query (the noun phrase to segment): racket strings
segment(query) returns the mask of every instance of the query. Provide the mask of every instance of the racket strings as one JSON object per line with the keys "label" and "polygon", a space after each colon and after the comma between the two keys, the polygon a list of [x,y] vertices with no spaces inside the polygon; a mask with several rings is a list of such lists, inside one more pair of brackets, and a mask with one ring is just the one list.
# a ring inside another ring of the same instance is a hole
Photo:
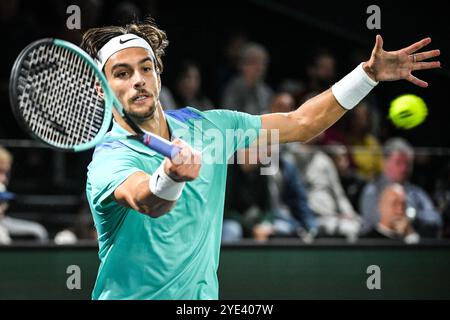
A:
{"label": "racket strings", "polygon": [[104,101],[97,93],[95,87],[96,78],[94,73],[85,61],[69,50],[55,45],[42,45],[29,52],[22,66],[18,82],[19,90],[19,109],[25,122],[34,133],[45,141],[60,147],[71,147],[85,143],[94,139],[102,126],[104,114]]}

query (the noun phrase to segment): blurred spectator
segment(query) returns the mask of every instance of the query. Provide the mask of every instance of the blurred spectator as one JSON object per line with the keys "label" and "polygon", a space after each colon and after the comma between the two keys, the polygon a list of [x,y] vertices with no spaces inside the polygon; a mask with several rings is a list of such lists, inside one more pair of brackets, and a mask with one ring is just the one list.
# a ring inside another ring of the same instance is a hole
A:
{"label": "blurred spectator", "polygon": [[[279,146],[281,152],[273,155],[279,159],[279,170],[274,174],[269,176],[269,185],[271,192],[273,209],[276,219],[274,227],[275,231],[278,235],[282,234],[288,236],[297,235],[307,242],[311,242],[318,232],[318,227],[315,215],[309,206],[306,190],[297,167],[294,162],[290,160],[289,148],[283,145]],[[271,113],[288,112],[292,111],[295,107],[295,103],[293,95],[287,92],[278,92],[272,99],[270,110]]]}
{"label": "blurred spectator", "polygon": [[[3,225],[2,221],[4,217],[5,213],[8,208],[8,201],[12,200],[13,199],[13,195],[11,193],[7,192],[6,188],[4,184],[0,183],[0,245],[5,244],[10,244],[11,240],[8,229],[4,226]],[[0,170],[2,170],[1,166]]]}
{"label": "blurred spectator", "polygon": [[407,141],[401,138],[391,138],[384,144],[385,152],[383,162],[383,172],[376,180],[366,185],[363,191],[360,201],[360,210],[363,217],[363,234],[378,224],[380,218],[377,206],[379,196],[386,186],[392,183],[399,183],[404,187],[407,197],[407,216],[413,220],[413,225],[416,231],[423,237],[437,237],[442,226],[442,221],[441,216],[434,206],[430,198],[422,188],[413,184],[408,181],[411,174],[414,155],[413,149]]}
{"label": "blurred spectator", "polygon": [[319,49],[314,51],[307,60],[307,72],[308,80],[306,84],[305,90],[300,98],[301,99],[300,103],[302,103],[309,99],[330,88],[336,79],[336,60],[334,56],[331,52],[326,49]]}
{"label": "blurred spectator", "polygon": [[279,92],[273,96],[270,107],[270,111],[273,113],[284,112],[284,113],[293,111],[296,107],[294,98],[291,93],[285,92]]}
{"label": "blurred spectator", "polygon": [[81,240],[97,240],[97,233],[95,228],[93,219],[86,196],[84,192],[80,199],[80,205],[77,211],[75,219],[75,223],[71,226],[60,231],[56,233],[54,240],[56,244],[74,244]]}
{"label": "blurred spectator", "polygon": [[10,179],[11,170],[13,162],[13,158],[10,152],[6,149],[1,146],[0,147],[0,182],[5,188],[8,184]]}
{"label": "blurred spectator", "polygon": [[180,67],[176,81],[174,96],[177,108],[182,108],[187,106],[191,106],[201,110],[211,109],[213,107],[211,100],[202,93],[201,88],[202,83],[200,70],[197,64],[191,61],[183,61],[180,65]]}
{"label": "blurred spectator", "polygon": [[377,138],[371,134],[371,125],[370,114],[367,100],[363,100],[356,108],[347,114],[344,120],[344,128],[345,144],[352,147],[351,156],[352,163],[355,167],[359,175],[368,180],[374,178],[381,172],[382,158],[381,146]]}
{"label": "blurred spectator", "polygon": [[223,54],[224,56],[222,62],[218,64],[217,75],[217,89],[218,97],[222,97],[224,89],[231,79],[238,75],[239,71],[239,65],[240,55],[244,46],[247,42],[247,38],[246,34],[242,31],[231,31],[230,35],[226,41]]}
{"label": "blurred spectator", "polygon": [[360,219],[347,197],[340,183],[338,174],[335,166],[331,158],[324,152],[313,146],[296,143],[297,144],[290,144],[291,151],[295,158],[297,164],[303,177],[308,194],[308,202],[312,210],[316,213],[320,230],[318,235],[331,236],[345,236],[348,240],[354,241],[360,229]]}
{"label": "blurred spectator", "polygon": [[331,145],[326,147],[327,152],[332,159],[335,165],[339,175],[339,178],[346,195],[350,201],[353,207],[356,208],[359,206],[359,201],[361,193],[366,183],[366,180],[358,174],[358,173],[355,169],[351,167],[350,163],[348,150],[346,146],[337,144],[335,145]]}
{"label": "blurred spectator", "polygon": [[[336,60],[332,52],[324,48],[312,51],[307,59],[306,68],[307,76],[308,78],[304,86],[302,91],[297,91],[296,96],[298,104],[300,105],[313,97],[330,88],[336,80],[337,75],[336,72]],[[316,138],[315,143],[318,144],[345,144],[342,126],[342,121],[339,121],[327,130],[325,130],[323,134]]]}
{"label": "blurred spectator", "polygon": [[380,221],[364,236],[368,238],[386,238],[404,241],[407,244],[414,244],[420,242],[420,236],[415,231],[409,218],[406,213],[406,194],[402,185],[395,183],[385,187],[380,196],[377,207],[380,214]]}
{"label": "blurred spectator", "polygon": [[309,206],[307,193],[297,168],[293,163],[281,157],[279,162],[280,170],[277,170],[275,174],[269,176],[269,187],[272,204],[272,208],[275,218],[273,224],[274,232],[274,236],[300,236],[306,242],[311,242],[318,233],[318,223],[315,215]]}
{"label": "blurred spectator", "polygon": [[240,74],[231,80],[224,92],[222,99],[222,107],[234,109],[256,115],[265,113],[268,111],[273,92],[270,88],[264,81],[269,58],[267,51],[264,47],[259,44],[253,43],[248,43],[243,48],[241,54],[239,68]]}
{"label": "blurred spectator", "polygon": [[441,234],[443,238],[450,238],[450,162],[447,163],[440,171],[438,178],[435,182],[436,186],[435,187],[434,198],[436,201],[438,209],[442,213],[443,221],[443,226]]}
{"label": "blurred spectator", "polygon": [[9,180],[13,159],[9,151],[0,146],[0,192],[2,195],[3,200],[0,200],[0,243],[7,244],[11,243],[12,240],[23,240],[34,239],[40,242],[44,242],[48,240],[48,231],[41,225],[39,223],[11,217],[6,215],[6,213],[8,206],[8,199],[4,197]]}
{"label": "blurred spectator", "polygon": [[271,208],[270,194],[268,180],[268,176],[260,174],[261,165],[259,161],[252,163],[248,160],[243,163],[238,163],[238,159],[250,159],[250,149],[245,149],[235,154],[235,163],[229,166],[229,172],[227,176],[227,188],[225,204],[222,238],[222,242],[231,242],[240,240],[243,238],[254,238],[258,240],[266,240],[272,235],[273,231],[272,224],[273,218]]}
{"label": "blurred spectator", "polygon": [[161,85],[161,89],[159,97],[161,105],[162,106],[164,110],[172,110],[177,108],[175,100],[169,88],[163,85]]}
{"label": "blurred spectator", "polygon": [[[262,165],[258,155],[249,156],[252,152],[256,152],[257,148],[250,148],[236,153],[236,160],[240,163],[229,166],[225,215],[222,238],[222,242],[230,242],[239,240],[246,237],[250,237],[259,240],[266,240],[270,237],[300,237],[306,241],[312,241],[317,232],[317,224],[314,214],[307,204],[307,197],[296,167],[288,161],[280,159],[280,168],[272,175],[261,175],[261,169]],[[255,159],[257,163],[252,163],[250,159]],[[246,162],[239,162],[245,157]]]}
{"label": "blurred spectator", "polygon": [[287,78],[283,80],[282,80],[279,86],[278,87],[278,92],[286,92],[292,95],[294,102],[295,108],[296,108],[300,105],[301,101],[301,99],[306,89],[305,88],[305,84],[300,80],[291,78]]}

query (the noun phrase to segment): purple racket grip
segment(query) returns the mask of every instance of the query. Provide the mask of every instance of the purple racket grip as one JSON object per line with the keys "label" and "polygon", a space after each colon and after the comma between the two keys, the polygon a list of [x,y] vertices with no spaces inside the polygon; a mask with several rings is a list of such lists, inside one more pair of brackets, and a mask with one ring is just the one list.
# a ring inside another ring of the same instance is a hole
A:
{"label": "purple racket grip", "polygon": [[161,154],[171,159],[172,159],[180,152],[180,148],[176,146],[175,146],[167,140],[152,134],[153,135],[145,134],[143,137],[143,143],[152,149]]}

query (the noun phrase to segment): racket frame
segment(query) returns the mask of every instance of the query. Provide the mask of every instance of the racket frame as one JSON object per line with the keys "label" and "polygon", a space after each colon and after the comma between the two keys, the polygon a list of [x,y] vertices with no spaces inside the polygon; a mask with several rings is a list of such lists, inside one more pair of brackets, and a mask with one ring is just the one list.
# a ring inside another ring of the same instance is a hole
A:
{"label": "racket frame", "polygon": [[[71,152],[78,152],[87,150],[93,148],[99,143],[104,141],[130,139],[137,140],[152,148],[154,144],[161,149],[166,149],[164,153],[170,153],[170,158],[172,158],[179,152],[179,148],[174,146],[170,152],[167,151],[167,146],[170,142],[162,138],[152,134],[148,137],[142,130],[126,113],[123,107],[110,87],[106,78],[102,71],[98,68],[97,63],[83,50],[74,44],[63,40],[52,38],[44,38],[33,42],[23,49],[17,58],[13,66],[10,79],[10,101],[14,115],[21,127],[35,139],[44,143],[54,149]],[[21,114],[19,110],[18,91],[18,79],[24,63],[29,54],[33,49],[43,45],[53,45],[67,49],[88,64],[104,92],[104,112],[102,124],[94,139],[76,146],[67,148],[66,147],[58,146],[46,141],[31,130]],[[135,133],[135,135],[130,135],[117,137],[109,137],[105,139],[105,136],[109,129],[113,115],[112,110],[113,107]]]}

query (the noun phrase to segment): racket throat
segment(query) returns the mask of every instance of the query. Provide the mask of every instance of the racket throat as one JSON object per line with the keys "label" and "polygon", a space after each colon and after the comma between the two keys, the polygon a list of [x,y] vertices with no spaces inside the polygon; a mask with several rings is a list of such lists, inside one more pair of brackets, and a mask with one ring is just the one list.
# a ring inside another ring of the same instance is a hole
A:
{"label": "racket throat", "polygon": [[124,110],[122,117],[130,128],[138,135],[136,136],[143,136],[144,134],[143,130],[132,120],[130,118],[126,112]]}
{"label": "racket throat", "polygon": [[129,140],[133,140],[138,141],[148,146],[150,143],[150,136],[146,134],[138,134],[136,135],[132,135],[126,136],[126,139]]}

